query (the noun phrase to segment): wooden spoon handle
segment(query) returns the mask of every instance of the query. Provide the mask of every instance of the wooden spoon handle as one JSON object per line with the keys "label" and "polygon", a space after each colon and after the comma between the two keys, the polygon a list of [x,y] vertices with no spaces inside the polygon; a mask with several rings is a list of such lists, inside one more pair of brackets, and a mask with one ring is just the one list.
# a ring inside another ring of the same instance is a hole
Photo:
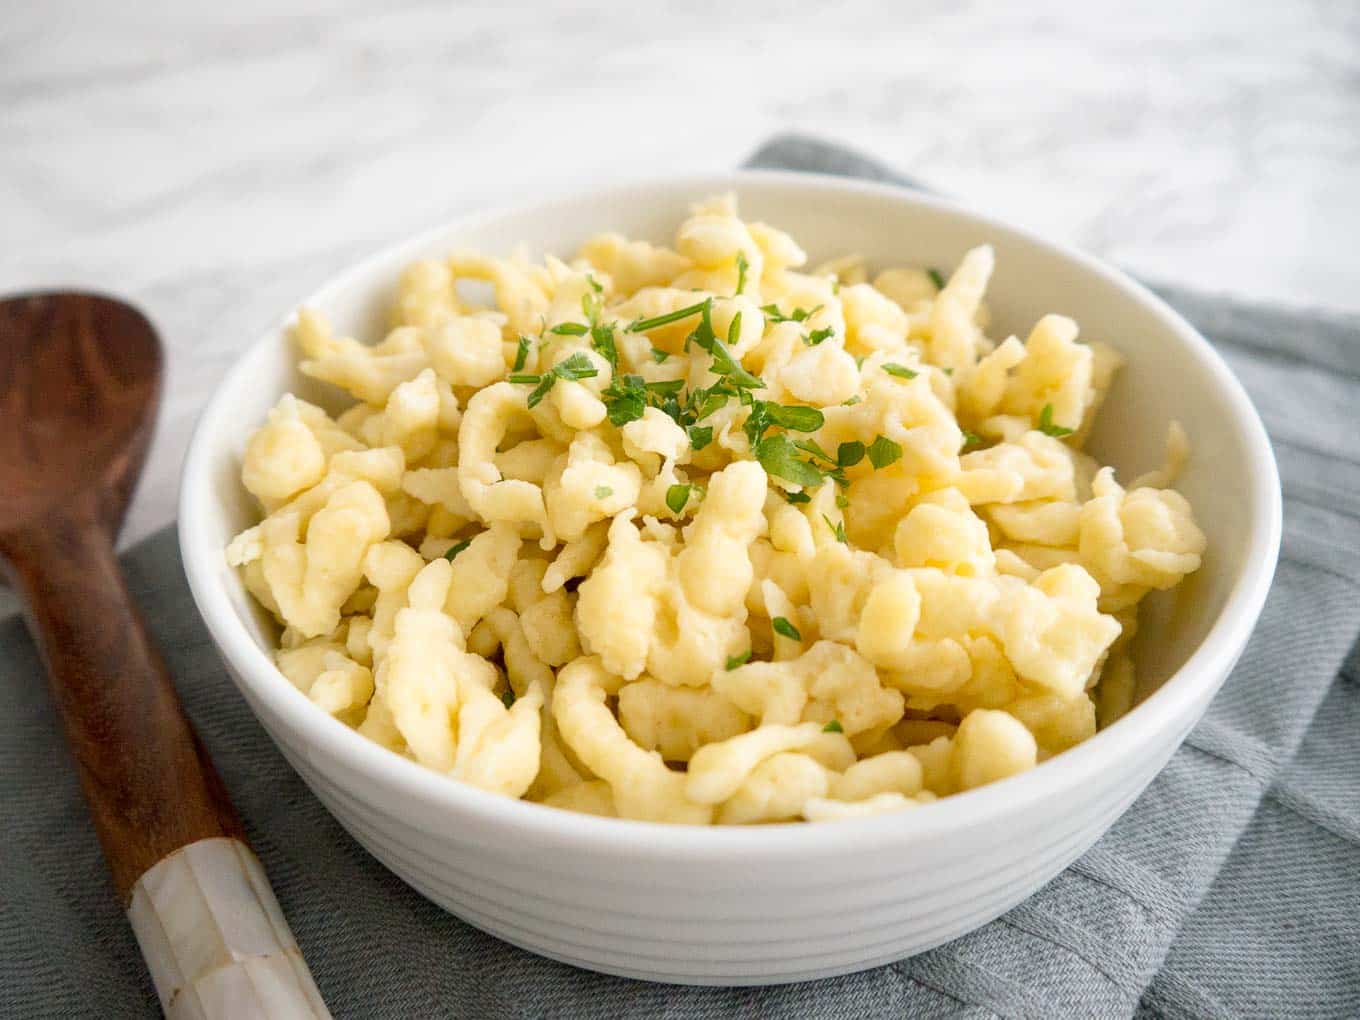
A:
{"label": "wooden spoon handle", "polygon": [[89,496],[4,542],[15,587],[24,595],[29,622],[46,663],[55,700],[117,892],[128,911],[168,1017],[209,1019],[329,1017],[217,774],[183,712],[164,665],[130,599],[95,498]]}

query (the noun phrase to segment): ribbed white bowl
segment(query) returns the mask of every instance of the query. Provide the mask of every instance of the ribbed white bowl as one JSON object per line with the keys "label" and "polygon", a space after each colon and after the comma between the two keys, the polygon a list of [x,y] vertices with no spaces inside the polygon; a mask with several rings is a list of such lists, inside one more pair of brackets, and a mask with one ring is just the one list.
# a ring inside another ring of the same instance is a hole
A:
{"label": "ribbed white bowl", "polygon": [[521,241],[540,251],[570,252],[588,235],[607,228],[658,241],[668,237],[690,201],[734,189],[746,214],[787,228],[817,259],[857,251],[878,263],[952,266],[969,246],[988,241],[996,247],[998,267],[988,299],[998,331],[1023,332],[1046,311],[1073,315],[1087,337],[1113,342],[1128,359],[1092,443],[1126,477],[1159,464],[1167,420],[1179,417],[1196,447],[1182,484],[1211,542],[1204,567],[1177,596],[1154,599],[1137,646],[1144,700],[1131,714],[1091,740],[1022,776],[898,815],[834,824],[702,829],[599,819],[494,797],[437,775],[370,743],[317,709],[276,671],[267,653],[273,635],[222,556],[226,541],[254,518],[237,476],[245,439],[283,391],[332,405],[334,399],[298,373],[283,321],[250,349],[227,377],[203,415],[186,458],[180,508],[180,542],[193,595],[239,688],[284,754],[330,811],[372,854],[428,898],[503,940],[578,966],[650,980],[751,985],[846,973],[904,957],[968,932],[1023,900],[1093,843],[1152,779],[1203,712],[1246,644],[1272,577],[1279,542],[1280,498],[1275,464],[1262,425],[1237,381],[1203,338],[1144,288],[1085,256],[942,202],[879,185],[794,174],[733,173],[617,187],[467,219],[390,249],[352,269],[309,298],[345,332],[374,336],[397,275],[407,261],[471,247],[505,253]]}

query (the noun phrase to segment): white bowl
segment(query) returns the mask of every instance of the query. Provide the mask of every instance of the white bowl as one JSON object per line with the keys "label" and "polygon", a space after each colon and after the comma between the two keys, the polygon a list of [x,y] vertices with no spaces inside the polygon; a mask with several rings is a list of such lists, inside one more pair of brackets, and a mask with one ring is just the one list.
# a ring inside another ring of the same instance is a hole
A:
{"label": "white bowl", "polygon": [[1063,312],[1080,322],[1083,336],[1113,343],[1128,359],[1104,411],[1092,448],[1125,478],[1159,464],[1167,422],[1182,420],[1195,449],[1179,488],[1191,499],[1210,544],[1203,566],[1174,598],[1155,599],[1137,649],[1146,700],[1111,728],[1026,774],[901,814],[838,823],[708,828],[601,819],[494,796],[434,773],[361,737],[311,704],[271,664],[272,632],[225,561],[223,547],[255,515],[238,480],[244,441],[281,394],[291,390],[334,407],[335,400],[299,373],[283,321],[248,350],[221,385],[202,416],[185,460],[179,523],[183,560],[195,600],[240,690],[287,758],[340,823],[377,858],[427,897],[479,928],[535,952],[593,970],[659,981],[711,984],[758,984],[818,978],[868,968],[916,953],[975,929],[1029,896],[1099,838],[1156,774],[1201,715],[1242,651],[1266,597],[1278,551],[1281,514],[1278,477],[1267,435],[1240,384],[1204,338],[1146,289],[1085,255],[935,199],[881,185],[800,174],[761,172],[681,177],[548,200],[517,210],[473,216],[388,249],[342,274],[306,300],[327,314],[341,332],[375,338],[401,266],[468,246],[505,254],[522,241],[537,251],[572,252],[584,238],[605,228],[656,241],[667,239],[693,200],[735,190],[744,215],[788,229],[816,260],[855,251],[878,263],[953,266],[968,248],[987,241],[996,248],[997,268],[988,296],[996,335],[1025,332],[1044,312]]}

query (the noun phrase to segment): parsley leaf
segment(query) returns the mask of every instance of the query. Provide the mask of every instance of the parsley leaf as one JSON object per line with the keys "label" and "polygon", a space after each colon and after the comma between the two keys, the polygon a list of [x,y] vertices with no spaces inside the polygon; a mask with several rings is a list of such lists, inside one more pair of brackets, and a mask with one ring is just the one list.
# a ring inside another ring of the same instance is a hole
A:
{"label": "parsley leaf", "polygon": [[647,404],[645,384],[643,378],[637,375],[626,374],[614,378],[602,394],[609,421],[616,427],[620,427],[643,416]]}
{"label": "parsley leaf", "polygon": [[853,406],[861,402],[863,398],[857,394],[842,402],[842,406]]}
{"label": "parsley leaf", "polygon": [[765,402],[764,406],[769,419],[772,424],[799,432],[814,432],[821,428],[825,420],[822,412],[814,407],[795,405],[783,405]]}
{"label": "parsley leaf", "polygon": [[711,443],[713,436],[713,427],[703,427],[692,425],[687,430],[692,450],[697,451],[701,450]]}
{"label": "parsley leaf", "polygon": [[836,462],[838,466],[845,468],[852,467],[862,461],[866,452],[866,446],[860,441],[848,441],[840,444],[837,450]]}
{"label": "parsley leaf", "polygon": [[527,401],[527,405],[530,409],[538,405],[559,378],[574,381],[598,375],[598,369],[583,352],[577,352],[558,364],[554,368],[540,376],[526,375],[511,375],[508,380],[513,383],[536,384]]}
{"label": "parsley leaf", "polygon": [[701,312],[710,306],[711,300],[707,300],[668,313],[650,318],[635,320],[627,326],[627,332],[643,332],[679,321]]}
{"label": "parsley leaf", "polygon": [[586,354],[578,351],[554,367],[552,372],[560,378],[574,381],[597,376],[599,370]]}
{"label": "parsley leaf", "polygon": [[803,487],[814,487],[822,482],[822,472],[810,464],[797,458],[795,454],[795,446],[785,435],[776,434],[762,440],[756,448],[756,457],[767,473]]}
{"label": "parsley leaf", "polygon": [[918,372],[897,363],[885,363],[880,367],[888,374],[899,378],[908,379],[912,379],[917,378]]}
{"label": "parsley leaf", "polygon": [[983,445],[984,441],[982,437],[975,433],[965,429],[962,431],[964,442],[963,450],[967,450],[971,448]]}
{"label": "parsley leaf", "polygon": [[797,641],[801,641],[801,634],[798,630],[789,620],[779,615],[772,620],[772,627],[775,632],[780,635]]}
{"label": "parsley leaf", "polygon": [[450,547],[443,555],[443,558],[451,562],[463,551],[467,549],[471,544],[471,539],[467,539],[459,542]]}
{"label": "parsley leaf", "polygon": [[511,371],[518,372],[522,371],[525,366],[531,343],[530,339],[526,336],[521,334],[518,339],[517,344],[517,350],[513,366]]}
{"label": "parsley leaf", "polygon": [[743,251],[739,250],[736,256],[736,264],[738,271],[738,280],[735,293],[739,295],[744,291],[749,264]]}
{"label": "parsley leaf", "polygon": [[738,655],[728,657],[726,661],[726,670],[731,671],[749,662],[751,658],[752,653],[750,649]]}
{"label": "parsley leaf", "polygon": [[598,500],[604,500],[613,494],[613,489],[608,486],[597,486],[594,491],[595,498]]}
{"label": "parsley leaf", "polygon": [[834,466],[838,466],[838,462],[827,453],[815,440],[808,439],[794,442],[794,446],[801,450],[810,454]]}
{"label": "parsley leaf", "polygon": [[663,380],[645,383],[644,387],[647,392],[670,396],[678,394],[684,387],[684,379],[676,379],[674,380]]}
{"label": "parsley leaf", "polygon": [[837,541],[848,545],[848,539],[843,522],[833,522],[827,515],[822,515],[823,519],[833,534]]}
{"label": "parsley leaf", "polygon": [[663,363],[671,356],[669,352],[653,347],[650,352],[653,359],[658,364]]}
{"label": "parsley leaf", "polygon": [[844,733],[843,727],[839,720],[833,719],[824,726],[822,732],[827,733]]}
{"label": "parsley leaf", "polygon": [[530,393],[526,402],[528,408],[532,409],[540,403],[554,384],[558,377],[554,372],[550,371],[539,377],[538,383]]}
{"label": "parsley leaf", "polygon": [[947,283],[938,269],[932,267],[927,270],[927,274],[937,289],[942,291]]}
{"label": "parsley leaf", "polygon": [[614,331],[612,325],[596,325],[590,327],[591,343],[592,349],[601,354],[610,364],[612,369],[617,370],[618,364],[618,354],[614,339]]}
{"label": "parsley leaf", "polygon": [[872,464],[875,469],[880,469],[888,466],[900,459],[903,451],[900,445],[883,435],[879,435],[868,448],[867,453]]}
{"label": "parsley leaf", "polygon": [[501,695],[501,701],[507,709],[511,708],[517,700],[516,694],[512,688],[508,687]]}
{"label": "parsley leaf", "polygon": [[805,344],[814,347],[820,344],[834,335],[835,330],[831,327],[824,327],[814,331],[803,338]]}
{"label": "parsley leaf", "polygon": [[811,499],[810,495],[802,491],[785,491],[784,496],[788,503],[796,505],[810,503]]}
{"label": "parsley leaf", "polygon": [[819,305],[809,311],[798,307],[789,315],[784,315],[774,302],[760,307],[760,309],[772,323],[789,322],[804,322],[819,311],[823,307]]}
{"label": "parsley leaf", "polygon": [[693,486],[686,484],[674,484],[667,489],[665,500],[667,506],[674,514],[678,515],[682,513],[688,503]]}
{"label": "parsley leaf", "polygon": [[550,328],[548,332],[555,335],[574,336],[583,336],[589,332],[589,327],[585,324],[574,322],[564,322]]}
{"label": "parsley leaf", "polygon": [[1041,412],[1038,426],[1038,430],[1044,434],[1056,438],[1061,438],[1071,435],[1074,430],[1053,424],[1053,407],[1050,402],[1044,406]]}

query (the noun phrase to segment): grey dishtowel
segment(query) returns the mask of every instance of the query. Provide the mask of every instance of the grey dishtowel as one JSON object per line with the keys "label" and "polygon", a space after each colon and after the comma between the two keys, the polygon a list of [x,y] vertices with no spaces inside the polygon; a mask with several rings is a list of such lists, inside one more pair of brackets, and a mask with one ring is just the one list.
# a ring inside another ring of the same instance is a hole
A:
{"label": "grey dishtowel", "polygon": [[[172,528],[148,538],[123,558],[129,582],[248,828],[323,993],[338,1018],[386,1018],[638,1017],[695,1020],[732,1016],[769,1018],[1004,1017],[1357,1017],[1360,1004],[1360,654],[1350,654],[1360,631],[1360,456],[1351,440],[1360,418],[1360,319],[1252,306],[1163,288],[1163,293],[1219,346],[1257,402],[1275,444],[1285,487],[1285,540],[1275,587],[1243,660],[1184,747],[1103,840],[1030,900],[981,930],[918,957],[854,976],[762,989],[699,989],[652,985],[578,971],[500,943],[429,904],[376,863],[339,828],[277,753],[227,678],[189,597]],[[0,623],[0,765],[7,787],[0,801],[0,1016],[34,1018],[156,1017],[155,999],[130,932],[113,898],[32,646],[17,618]],[[901,180],[871,162],[815,140],[783,137],[760,149],[752,164]]]}

